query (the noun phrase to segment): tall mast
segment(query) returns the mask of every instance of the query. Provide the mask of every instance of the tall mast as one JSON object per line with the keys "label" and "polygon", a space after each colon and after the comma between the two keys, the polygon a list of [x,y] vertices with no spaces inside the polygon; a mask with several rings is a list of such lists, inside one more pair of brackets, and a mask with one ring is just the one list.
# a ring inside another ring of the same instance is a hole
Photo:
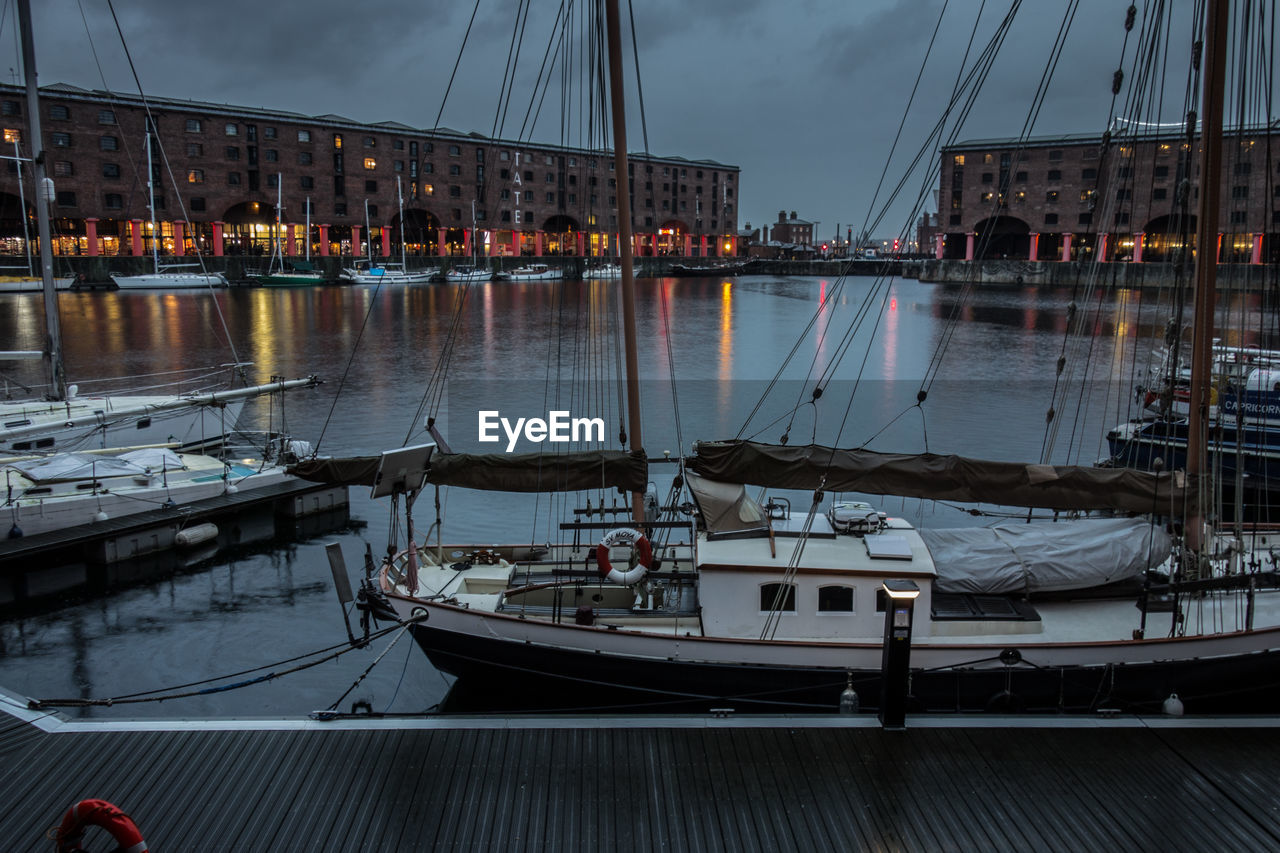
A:
{"label": "tall mast", "polygon": [[[605,0],[608,45],[610,92],[614,145],[620,251],[623,321],[626,377],[629,443],[632,450],[642,450],[638,372],[638,354],[633,266],[633,245],[622,70],[620,26],[617,0]],[[643,494],[632,492],[633,519],[638,523],[644,522]]]}
{"label": "tall mast", "polygon": [[402,266],[407,273],[407,264],[404,234],[403,200],[400,176],[396,175],[399,213],[400,239],[402,260]]}
{"label": "tall mast", "polygon": [[306,196],[305,225],[305,232],[306,236],[305,243],[305,254],[306,260],[309,264],[310,258],[310,247],[311,243],[310,228],[310,199]]}
{"label": "tall mast", "polygon": [[154,200],[154,176],[152,158],[152,134],[148,118],[148,127],[146,137],[147,169],[147,183],[149,195],[149,205],[152,240],[153,266],[155,273],[159,273],[158,249],[160,236],[157,225]]}
{"label": "tall mast", "polygon": [[[1206,11],[1203,92],[1201,107],[1201,182],[1196,231],[1196,266],[1187,457],[1187,471],[1190,476],[1206,473],[1206,439],[1212,378],[1212,346],[1214,327],[1220,184],[1225,77],[1226,43],[1229,20],[1229,0],[1209,0]],[[1186,526],[1189,547],[1198,548],[1201,538],[1200,515],[1197,511]]]}
{"label": "tall mast", "polygon": [[20,28],[29,125],[31,136],[30,147],[33,157],[33,170],[43,286],[46,339],[43,358],[50,399],[61,400],[66,399],[66,382],[63,370],[61,336],[57,297],[53,277],[51,226],[48,206],[52,201],[52,190],[48,183],[44,166],[44,151],[40,120],[37,75],[29,0],[18,0],[18,13]]}

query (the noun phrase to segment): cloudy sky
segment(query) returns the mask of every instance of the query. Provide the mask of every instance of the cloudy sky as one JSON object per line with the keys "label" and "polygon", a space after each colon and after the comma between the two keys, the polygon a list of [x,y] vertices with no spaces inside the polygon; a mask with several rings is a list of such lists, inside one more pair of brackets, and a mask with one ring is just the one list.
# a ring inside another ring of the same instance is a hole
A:
{"label": "cloudy sky", "polygon": [[[957,139],[1017,136],[1027,122],[1030,105],[1064,18],[1074,9],[1067,41],[1034,126],[1034,133],[1099,132],[1108,124],[1112,74],[1121,63],[1125,3],[1108,0],[710,0],[648,0],[635,4],[636,41],[649,150],[656,154],[715,160],[742,168],[739,225],[772,223],[783,209],[815,222],[822,239],[868,220],[882,171],[890,188],[903,177],[951,95],[960,69],[973,64],[1011,8],[1018,11]],[[441,126],[488,134],[495,127],[514,29],[522,24],[521,50],[502,125],[503,137],[578,144],[586,112],[578,96],[561,97],[564,78],[582,92],[581,61],[556,63],[554,89],[543,97],[532,133],[520,131],[560,8],[572,9],[571,32],[580,32],[587,0],[480,0],[472,23],[473,3],[432,0],[221,0],[215,3],[163,0],[112,0],[144,94],[316,114],[335,113],[360,121],[396,120],[417,127]],[[33,0],[40,81],[135,93],[136,86],[106,0]],[[18,64],[12,0],[6,0],[0,39],[0,71],[13,79]],[[629,148],[643,150],[632,58],[628,55]],[[899,203],[871,231],[878,237],[900,232],[912,204]],[[923,64],[923,76],[892,161],[890,151]],[[470,35],[447,100],[444,94],[470,22]],[[913,201],[925,177],[917,171],[902,192]],[[929,151],[929,186],[936,185],[936,155]]]}

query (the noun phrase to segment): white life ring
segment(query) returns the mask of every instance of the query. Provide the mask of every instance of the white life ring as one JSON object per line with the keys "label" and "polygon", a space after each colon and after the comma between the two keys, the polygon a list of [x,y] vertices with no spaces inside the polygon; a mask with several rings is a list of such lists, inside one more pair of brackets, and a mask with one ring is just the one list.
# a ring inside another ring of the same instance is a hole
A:
{"label": "white life ring", "polygon": [[[631,586],[640,582],[648,571],[652,562],[652,548],[646,537],[640,532],[631,528],[616,528],[605,535],[597,547],[596,552],[598,569],[605,579],[617,584]],[[615,546],[624,544],[635,548],[638,559],[636,566],[625,572],[612,568],[609,557],[610,549]]]}

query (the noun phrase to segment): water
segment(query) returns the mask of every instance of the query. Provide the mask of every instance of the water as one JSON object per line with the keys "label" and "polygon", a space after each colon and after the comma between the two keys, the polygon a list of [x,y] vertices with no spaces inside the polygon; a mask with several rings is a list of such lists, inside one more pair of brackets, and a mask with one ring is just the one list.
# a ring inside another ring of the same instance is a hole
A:
{"label": "water", "polygon": [[[790,443],[819,441],[907,452],[927,451],[1038,461],[1045,443],[1045,419],[1068,319],[1069,292],[998,288],[966,296],[961,288],[898,280],[885,292],[867,277],[846,280],[753,276],[735,280],[667,279],[638,282],[638,323],[646,448],[651,457],[678,453],[696,439],[734,437],[814,315],[823,337],[802,343],[745,434],[776,442],[790,423]],[[292,434],[315,442],[327,455],[366,454],[425,439],[423,416],[433,412],[455,450],[495,452],[478,441],[477,410],[491,408],[509,416],[538,416],[559,408],[602,418],[614,442],[620,420],[612,397],[615,351],[594,342],[616,319],[604,284],[507,284],[456,286],[234,289],[215,292],[90,292],[59,295],[66,359],[71,380],[188,369],[238,359],[253,362],[251,380],[318,374],[323,387],[286,396],[283,412],[260,401],[246,409],[240,427],[278,426],[282,413]],[[392,523],[387,506],[352,488],[352,526],[323,536],[249,546],[91,597],[69,597],[0,616],[0,688],[32,697],[94,699],[138,694],[268,666],[230,680],[245,681],[297,665],[279,662],[342,642],[346,635],[324,552],[326,542],[339,542],[354,578],[366,547],[382,555]],[[449,685],[406,636],[350,693],[346,692],[390,640],[302,671],[234,690],[173,700],[71,711],[89,717],[203,717],[296,715],[361,700],[375,711],[420,712],[442,700]],[[1167,307],[1131,291],[1082,310],[1095,334],[1091,350],[1072,344],[1090,363],[1081,411],[1059,405],[1051,460],[1089,463],[1102,454],[1103,429],[1127,416],[1133,351],[1145,355],[1168,315]],[[573,507],[569,500],[453,491],[443,495],[445,541],[548,541]],[[0,333],[10,349],[38,349],[43,335],[40,295],[12,295],[0,300]],[[880,509],[932,526],[986,523],[944,504],[879,497]],[[816,408],[800,377],[839,364]],[[436,516],[429,492],[415,509],[416,526],[424,529]],[[675,466],[654,465],[651,476],[664,494]],[[21,365],[7,376],[32,385],[40,379]],[[1253,323],[1258,307],[1243,301],[1232,308]],[[551,376],[571,377],[575,391],[559,391]],[[843,333],[859,315],[867,318],[847,342]],[[432,383],[447,353],[448,380]],[[923,383],[930,389],[926,403],[913,407]],[[793,506],[806,507],[809,495],[791,495]],[[1063,376],[1086,377],[1073,366]]]}

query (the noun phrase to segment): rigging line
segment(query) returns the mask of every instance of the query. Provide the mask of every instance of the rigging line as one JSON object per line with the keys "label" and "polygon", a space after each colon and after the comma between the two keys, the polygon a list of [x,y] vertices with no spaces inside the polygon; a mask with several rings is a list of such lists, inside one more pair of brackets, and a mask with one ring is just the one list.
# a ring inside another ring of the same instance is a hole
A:
{"label": "rigging line", "polygon": [[[566,37],[565,28],[560,25],[565,9],[564,0],[562,0],[552,30],[534,86],[533,96],[521,130],[522,138],[527,125],[530,140],[531,139],[544,102],[551,87],[553,73],[560,59],[562,46]],[[541,87],[541,96],[537,93]],[[534,105],[535,100],[537,105],[535,110]]]}
{"label": "rigging line", "polygon": [[[121,41],[121,45],[141,99],[150,126],[154,131],[157,127],[151,108],[150,103],[142,89],[138,73],[113,5],[113,0],[107,0],[107,5]],[[230,332],[218,300],[213,298],[212,303],[219,319],[229,347],[236,362],[240,361]],[[178,199],[183,216],[190,221],[180,194],[176,190],[176,183],[170,169],[169,176],[175,187],[175,195]],[[162,158],[168,170],[168,161],[162,145],[160,148]],[[202,271],[206,271],[203,256],[197,253]],[[153,240],[160,239],[159,235],[153,233]],[[147,174],[148,183],[152,180],[152,176]],[[152,204],[152,215],[154,219],[154,204]],[[212,292],[212,283],[208,287]]]}
{"label": "rigging line", "polygon": [[455,63],[450,75],[433,128],[433,132],[439,128],[443,113],[460,65],[481,0],[476,0],[456,58]]}
{"label": "rigging line", "polygon": [[647,156],[650,152],[647,130],[647,125],[642,84],[642,78],[639,63],[639,53],[637,43],[637,36],[634,18],[634,12],[632,0],[628,0],[627,4],[631,27],[632,42],[639,110],[644,148]]}
{"label": "rigging line", "polygon": [[457,336],[462,323],[464,308],[472,286],[472,282],[468,281],[454,291],[454,302],[449,326],[431,374],[428,379],[403,444],[407,445],[425,410],[433,422],[438,415],[446,392],[445,381],[456,345]]}
{"label": "rigging line", "polygon": [[[928,43],[910,94],[904,108],[888,154],[886,157],[865,218],[862,225],[863,234],[867,232],[869,218],[874,210],[895,152],[902,135],[905,124],[912,107],[943,20],[949,5],[949,0],[943,1],[935,26]],[[982,13],[980,8],[977,18],[980,18]]]}
{"label": "rigging line", "polygon": [[353,363],[382,287],[382,282],[380,281],[374,288],[373,296],[369,299],[369,303],[358,334],[349,354],[347,362],[339,379],[336,391],[327,414],[314,444],[314,449],[318,452],[333,416],[351,370]]}

